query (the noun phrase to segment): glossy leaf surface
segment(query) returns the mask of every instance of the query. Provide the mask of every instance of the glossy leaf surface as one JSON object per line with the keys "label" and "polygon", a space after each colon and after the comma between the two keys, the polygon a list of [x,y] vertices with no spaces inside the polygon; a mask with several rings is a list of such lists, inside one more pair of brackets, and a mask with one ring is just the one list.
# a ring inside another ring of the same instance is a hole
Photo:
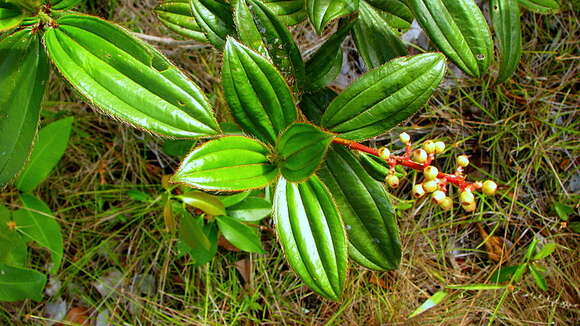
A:
{"label": "glossy leaf surface", "polygon": [[316,292],[330,299],[336,300],[341,296],[347,271],[347,242],[340,216],[328,190],[318,177],[314,176],[307,181],[299,184],[287,182],[284,178],[280,178],[276,188],[274,200],[274,216],[278,238],[283,248],[288,261],[294,270],[307,285]]}
{"label": "glossy leaf surface", "polygon": [[521,5],[530,10],[536,12],[543,14],[555,13],[560,10],[560,0],[518,0]]}
{"label": "glossy leaf surface", "polygon": [[280,21],[287,25],[294,25],[299,23],[303,21],[307,18],[307,14],[305,10],[304,4],[304,0],[259,0],[262,2],[278,17]]}
{"label": "glossy leaf surface", "polygon": [[22,22],[25,17],[24,11],[20,8],[11,4],[7,3],[0,3],[0,32],[2,32],[16,27]]}
{"label": "glossy leaf surface", "polygon": [[337,18],[348,15],[356,11],[359,5],[359,0],[305,0],[307,13],[311,22],[318,34],[321,34],[326,25],[331,21]]}
{"label": "glossy leaf surface", "polygon": [[313,92],[304,94],[301,99],[300,106],[301,110],[307,118],[310,121],[315,124],[320,124],[321,119],[323,114],[332,101],[336,98],[337,95],[335,91],[327,87]]}
{"label": "glossy leaf surface", "polygon": [[295,182],[301,181],[311,176],[321,163],[331,142],[334,137],[313,125],[302,123],[296,123],[290,127],[283,133],[277,143],[276,149],[280,160],[279,164],[282,174],[288,181]]}
{"label": "glossy leaf surface", "polygon": [[31,192],[48,177],[51,172],[56,166],[65,152],[68,143],[72,128],[73,118],[69,117],[54,122],[42,128],[38,135],[38,140],[34,147],[29,160],[25,168],[16,180],[16,187],[23,192]]}
{"label": "glossy leaf surface", "polygon": [[291,92],[281,75],[268,60],[233,39],[229,39],[226,45],[222,75],[225,96],[233,115],[245,131],[268,143],[274,143],[278,134],[296,120],[297,114]]}
{"label": "glossy leaf surface", "polygon": [[191,4],[196,22],[205,33],[208,41],[218,49],[223,49],[227,36],[235,34],[235,31],[231,7],[229,3],[219,0],[191,0]]}
{"label": "glossy leaf surface", "polygon": [[12,222],[12,215],[10,210],[4,206],[0,205],[0,249],[0,263],[6,264],[10,266],[18,267],[22,267],[25,265],[27,256],[27,247],[25,242],[16,229],[9,228],[9,223]]}
{"label": "glossy leaf surface", "polygon": [[83,1],[84,0],[52,0],[51,2],[50,0],[52,9],[61,10],[65,10],[70,9],[75,7]]}
{"label": "glossy leaf surface", "polygon": [[154,48],[138,40],[125,30],[96,17],[75,15],[66,15],[57,21],[60,26],[48,30],[44,35],[46,47],[50,57],[66,79],[95,106],[105,113],[135,126],[160,135],[182,138],[192,138],[217,134],[219,129],[210,105],[200,89]]}
{"label": "glossy leaf surface", "polygon": [[360,2],[364,2],[375,8],[383,11],[387,13],[393,17],[390,20],[390,26],[401,28],[408,28],[414,19],[413,14],[406,1],[404,0],[364,0]]}
{"label": "glossy leaf surface", "polygon": [[258,253],[264,253],[261,243],[260,236],[256,228],[253,228],[242,223],[237,219],[227,216],[219,216],[217,219],[218,226],[224,237],[234,246],[244,251]]}
{"label": "glossy leaf surface", "polygon": [[359,17],[354,28],[354,38],[357,49],[369,70],[379,67],[388,61],[396,57],[407,55],[406,47],[378,11],[363,1],[360,5],[360,10]]}
{"label": "glossy leaf surface", "polygon": [[237,191],[255,188],[261,188],[271,183],[278,173],[275,165],[270,162],[268,157],[269,152],[265,145],[252,139],[240,136],[226,136],[206,143],[193,150],[184,160],[182,164],[173,177],[172,182],[181,183],[206,190]]}
{"label": "glossy leaf surface", "polygon": [[218,232],[215,223],[205,224],[203,218],[199,217],[193,217],[187,213],[182,215],[179,231],[180,246],[182,250],[187,252],[191,258],[194,266],[202,265],[210,261],[215,255],[217,251],[217,244],[218,240],[217,236]]}
{"label": "glossy leaf surface", "polygon": [[197,208],[208,214],[213,216],[224,215],[226,212],[224,205],[219,199],[218,197],[199,191],[190,191],[176,197],[186,204],[193,207]]}
{"label": "glossy leaf surface", "polygon": [[261,220],[271,214],[272,210],[272,204],[268,201],[262,198],[258,197],[249,197],[233,206],[227,208],[227,215],[235,218],[242,221],[252,222],[256,222]]}
{"label": "glossy leaf surface", "polygon": [[418,22],[429,37],[445,55],[461,69],[471,76],[478,77],[486,72],[493,55],[493,47],[490,30],[484,17],[474,0],[465,0],[461,1],[451,0],[408,0]]}
{"label": "glossy leaf surface", "polygon": [[8,182],[23,168],[32,148],[32,144],[36,133],[39,117],[40,106],[48,76],[48,60],[41,46],[39,34],[31,34],[31,30],[26,29],[17,32],[4,39],[0,42],[0,136],[0,176],[0,186]]}
{"label": "glossy leaf surface", "polygon": [[346,226],[349,241],[351,245],[350,256],[361,265],[372,269],[387,270],[396,269],[399,265],[401,257],[401,247],[395,213],[383,185],[372,178],[366,171],[355,156],[347,149],[341,146],[333,146],[327,157],[325,167],[321,169],[319,174],[327,186],[333,190],[333,196]]}
{"label": "glossy leaf surface", "polygon": [[369,139],[385,132],[411,115],[424,105],[441,81],[445,72],[445,58],[442,54],[434,53],[427,53],[410,57],[397,58],[378,68],[364,75],[341,93],[330,105],[322,117],[322,126],[336,133],[342,133],[341,137],[357,141]]}
{"label": "glossy leaf surface", "polygon": [[24,207],[14,212],[13,217],[17,225],[19,231],[25,238],[35,242],[49,251],[51,258],[51,263],[50,274],[56,274],[60,268],[63,255],[63,240],[60,227],[46,203],[34,196],[27,194],[22,194],[20,197]]}
{"label": "glossy leaf surface", "polygon": [[501,57],[500,64],[500,70],[496,82],[500,83],[510,78],[514,71],[516,70],[522,54],[522,39],[520,21],[520,13],[518,0],[492,0],[490,4],[491,8],[491,16],[495,33],[497,38]]}
{"label": "glossy leaf surface", "polygon": [[220,201],[223,203],[226,208],[228,208],[237,204],[241,202],[251,195],[251,191],[244,191],[231,195],[219,196]]}
{"label": "glossy leaf surface", "polygon": [[30,298],[38,302],[42,299],[44,289],[47,279],[46,275],[34,270],[10,266],[0,262],[0,301],[13,302],[19,301]]}
{"label": "glossy leaf surface", "polygon": [[186,37],[203,42],[209,42],[200,26],[197,23],[193,14],[192,8],[189,0],[169,0],[171,1],[166,1],[158,5],[155,9],[155,11],[161,22],[170,29],[175,32]]}

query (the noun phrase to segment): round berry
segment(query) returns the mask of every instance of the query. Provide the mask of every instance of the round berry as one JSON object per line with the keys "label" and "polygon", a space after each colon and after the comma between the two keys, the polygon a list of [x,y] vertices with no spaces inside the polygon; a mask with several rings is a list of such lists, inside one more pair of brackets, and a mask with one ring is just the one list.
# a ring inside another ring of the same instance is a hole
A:
{"label": "round berry", "polygon": [[435,180],[431,180],[427,181],[424,181],[422,185],[424,190],[428,193],[430,193],[436,191],[438,188],[438,182]]}
{"label": "round berry", "polygon": [[427,153],[422,149],[415,149],[417,150],[413,151],[413,160],[418,163],[422,163],[426,162],[427,158]]}
{"label": "round berry", "polygon": [[438,190],[432,193],[432,199],[435,203],[439,204],[446,198],[447,198],[446,194],[442,191],[440,190]]}
{"label": "round berry", "polygon": [[461,155],[456,158],[456,162],[457,166],[462,167],[467,167],[469,164],[469,159],[467,155]]}
{"label": "round berry", "polygon": [[399,185],[399,178],[395,175],[388,175],[386,178],[386,183],[392,188],[397,188]]}
{"label": "round berry", "polygon": [[473,194],[471,191],[467,190],[464,191],[460,193],[460,201],[462,206],[466,206],[476,202]]}
{"label": "round berry", "polygon": [[410,136],[406,133],[404,132],[399,135],[399,137],[400,141],[404,144],[409,144],[410,140]]}
{"label": "round berry", "polygon": [[425,190],[424,190],[422,185],[420,184],[418,184],[414,186],[412,191],[413,195],[413,197],[418,198],[420,198],[424,196],[425,194]]}
{"label": "round berry", "polygon": [[437,177],[439,173],[438,169],[436,167],[432,166],[427,166],[423,171],[424,176],[426,180],[435,180]]}
{"label": "round berry", "polygon": [[453,206],[453,200],[449,197],[445,197],[438,203],[441,208],[446,211],[451,210]]}
{"label": "round berry", "polygon": [[385,147],[383,147],[379,149],[378,153],[380,158],[384,160],[388,160],[389,159],[391,154],[389,149]]}
{"label": "round berry", "polygon": [[446,147],[444,142],[440,141],[436,142],[435,143],[435,152],[436,154],[440,154],[444,152],[445,148]]}
{"label": "round berry", "polygon": [[482,188],[483,193],[487,195],[494,195],[496,192],[497,188],[497,184],[494,182],[490,180],[488,180],[484,182]]}
{"label": "round berry", "polygon": [[467,212],[471,212],[475,211],[476,207],[476,203],[474,202],[471,203],[467,205],[463,205],[462,203],[462,208]]}
{"label": "round berry", "polygon": [[428,154],[432,154],[435,153],[435,144],[433,141],[429,140],[428,140],[424,142],[422,146],[423,150],[425,150]]}

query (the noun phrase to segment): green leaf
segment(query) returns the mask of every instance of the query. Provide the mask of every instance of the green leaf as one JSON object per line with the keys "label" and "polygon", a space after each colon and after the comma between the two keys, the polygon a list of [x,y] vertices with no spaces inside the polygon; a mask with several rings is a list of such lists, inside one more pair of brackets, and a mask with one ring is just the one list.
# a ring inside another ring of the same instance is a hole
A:
{"label": "green leaf", "polygon": [[387,167],[385,163],[375,156],[364,153],[359,153],[358,157],[360,162],[363,167],[371,177],[378,181],[383,182],[388,174],[389,172],[389,167]]}
{"label": "green leaf", "polygon": [[314,90],[322,88],[334,81],[341,71],[343,63],[343,52],[341,46],[346,37],[352,28],[353,22],[342,27],[327,40],[314,54],[306,63],[306,71],[307,89]]}
{"label": "green leaf", "polygon": [[569,219],[569,215],[573,213],[574,209],[570,206],[564,204],[560,202],[556,202],[553,207],[559,218],[563,221],[568,221]]}
{"label": "green leaf", "polygon": [[306,8],[310,21],[318,34],[321,34],[326,25],[331,21],[337,18],[348,15],[358,10],[359,0],[306,0]]}
{"label": "green leaf", "polygon": [[301,110],[304,114],[308,120],[315,124],[320,124],[320,121],[324,112],[330,104],[337,96],[336,92],[329,88],[324,88],[313,92],[304,94],[301,99],[300,106]]}
{"label": "green leaf", "polygon": [[46,284],[47,279],[46,275],[34,270],[9,266],[3,263],[0,263],[0,301],[13,302],[29,299],[39,302],[42,298],[43,294],[43,290]]}
{"label": "green leaf", "polygon": [[27,256],[27,247],[21,236],[15,229],[9,229],[8,224],[12,219],[12,213],[4,206],[0,205],[0,263],[6,264],[10,266],[18,267],[22,267],[25,265]]}
{"label": "green leaf", "polygon": [[61,265],[63,254],[63,240],[60,227],[47,204],[38,198],[29,194],[22,194],[20,197],[24,207],[16,211],[13,214],[14,219],[21,234],[26,238],[37,243],[41,246],[48,249],[51,255],[52,265],[50,269],[50,274],[56,274]]}
{"label": "green leaf", "polygon": [[276,166],[271,163],[268,157],[269,151],[264,145],[252,139],[241,136],[226,136],[206,143],[193,150],[184,160],[172,179],[172,182],[185,184],[190,186],[207,190],[237,191],[264,187],[271,183],[278,174]]}
{"label": "green leaf", "polygon": [[493,56],[493,45],[489,28],[483,15],[474,0],[408,0],[418,22],[429,37],[437,46],[445,54],[462,70],[471,76],[480,77],[486,72]]}
{"label": "green leaf", "polygon": [[276,145],[277,154],[279,157],[279,164],[282,175],[289,181],[294,182],[299,182],[304,180],[311,176],[321,163],[331,142],[334,137],[315,126],[305,123],[296,123],[289,127],[281,136]]}
{"label": "green leaf", "polygon": [[73,118],[69,117],[51,123],[41,129],[38,136],[38,140],[32,151],[29,161],[25,168],[16,181],[16,187],[23,192],[31,192],[48,177],[51,172],[58,163],[66,150],[72,128]]}
{"label": "green leaf", "polygon": [[288,261],[294,270],[309,287],[321,295],[330,299],[338,300],[342,293],[347,271],[347,242],[340,216],[329,191],[317,177],[313,176],[308,181],[298,184],[287,182],[284,178],[280,178],[276,188],[274,200],[274,216],[278,238],[283,248]]}
{"label": "green leaf", "polygon": [[[7,3],[0,3],[0,32],[6,31],[16,27],[25,19],[25,15],[24,11],[20,8],[11,4]],[[4,47],[1,44],[0,47]]]}
{"label": "green leaf", "polygon": [[84,0],[52,0],[51,3],[51,8],[55,10],[66,10],[71,9],[75,7],[83,1]]}
{"label": "green leaf", "polygon": [[305,69],[299,48],[293,39],[292,35],[288,29],[268,7],[259,0],[239,0],[236,7],[236,20],[238,29],[242,42],[259,53],[263,54],[267,52],[272,61],[286,79],[290,85],[295,85],[298,89],[302,89],[305,83]]}
{"label": "green leaf", "polygon": [[535,237],[534,237],[528,247],[527,251],[525,255],[525,259],[526,261],[531,260],[535,253],[536,253],[536,249],[538,242],[537,238]]}
{"label": "green leaf", "polygon": [[193,13],[191,5],[189,0],[169,0],[171,1],[166,1],[158,5],[154,10],[161,22],[171,30],[181,35],[204,43],[209,42],[202,29],[197,23]]}
{"label": "green leaf", "polygon": [[191,0],[191,4],[194,16],[197,23],[201,29],[206,35],[207,40],[218,49],[223,49],[227,36],[235,35],[235,30],[232,15],[231,5],[230,4],[220,0]]}
{"label": "green leaf", "polygon": [[179,231],[180,248],[184,251],[188,252],[192,259],[194,266],[202,265],[210,261],[214,257],[217,250],[217,228],[215,223],[204,224],[203,218],[198,217],[194,217],[185,212],[182,216]]}
{"label": "green leaf", "polygon": [[531,264],[529,266],[528,264],[532,277],[533,277],[536,284],[539,288],[545,291],[549,290],[548,289],[548,286],[546,281],[542,274]]}
{"label": "green leaf", "polygon": [[411,24],[414,18],[412,12],[408,6],[405,0],[363,0],[370,5],[387,13],[392,17],[389,20],[390,25],[397,28],[408,28]]}
{"label": "green leaf", "polygon": [[491,16],[495,33],[498,40],[499,51],[501,56],[500,65],[500,70],[496,82],[500,83],[510,78],[513,73],[516,69],[520,60],[522,53],[522,40],[520,22],[520,13],[518,0],[492,0],[490,4],[491,8]]}
{"label": "green leaf", "polygon": [[24,29],[13,34],[0,41],[0,136],[0,164],[0,186],[8,182],[23,168],[32,148],[32,144],[36,133],[39,118],[40,106],[48,76],[49,69],[48,60],[41,46],[39,34],[33,34],[30,29]]}
{"label": "green leaf", "polygon": [[226,210],[223,203],[218,197],[199,191],[190,191],[176,197],[186,204],[193,207],[197,208],[201,210],[207,214],[214,216],[222,215],[226,214]]}
{"label": "green leaf", "polygon": [[132,125],[160,135],[181,138],[191,138],[215,135],[219,132],[219,128],[207,99],[199,88],[154,48],[137,39],[124,29],[95,17],[76,15],[68,15],[58,19],[58,27],[48,29],[44,36],[45,44],[50,58],[68,81],[95,106],[105,113]]}
{"label": "green leaf", "polygon": [[9,2],[14,4],[20,7],[27,9],[27,10],[32,12],[36,12],[37,10],[41,5],[41,0],[7,0],[1,2]]}
{"label": "green leaf", "polygon": [[225,96],[234,117],[245,131],[268,143],[274,143],[279,133],[287,128],[297,117],[296,108],[289,88],[280,74],[268,60],[243,45],[230,38],[226,44],[222,74],[223,85]]}
{"label": "green leaf", "polygon": [[360,264],[368,268],[382,270],[389,270],[396,269],[399,265],[401,257],[401,247],[395,214],[383,185],[373,179],[365,170],[351,151],[341,146],[336,145],[327,153],[326,166],[321,169],[319,174],[327,186],[332,190],[335,201],[346,227],[349,241],[351,245],[350,256]]}
{"label": "green leaf", "polygon": [[424,302],[412,313],[408,316],[408,318],[412,318],[418,315],[423,313],[428,310],[434,307],[443,301],[448,294],[447,292],[443,291],[439,291],[435,293]]}
{"label": "green leaf", "polygon": [[234,218],[226,216],[219,216],[217,219],[218,226],[224,237],[234,246],[244,251],[258,253],[264,253],[261,242],[260,236],[256,229],[246,225]]}
{"label": "green leaf", "polygon": [[245,192],[240,192],[232,195],[224,196],[219,196],[220,201],[222,201],[222,202],[226,208],[228,208],[237,204],[241,202],[247,198],[251,193],[251,191],[243,191]]}
{"label": "green leaf", "polygon": [[369,70],[376,68],[396,57],[407,55],[407,51],[405,46],[378,11],[363,1],[360,5],[360,10],[359,17],[354,28],[354,38],[357,49]]}
{"label": "green leaf", "polygon": [[525,269],[525,265],[515,265],[513,266],[501,267],[494,272],[490,278],[491,283],[492,282],[499,283],[509,282],[517,271],[523,268]]}
{"label": "green leaf", "polygon": [[307,14],[304,7],[304,0],[259,0],[262,2],[278,17],[281,22],[287,25],[294,25],[299,23],[303,21],[307,18]]}
{"label": "green leaf", "polygon": [[185,139],[168,139],[163,143],[162,148],[164,153],[168,155],[178,157],[182,157],[191,151],[192,147],[196,145],[197,141],[193,140]]}
{"label": "green leaf", "polygon": [[364,75],[341,93],[330,105],[323,115],[321,123],[323,127],[337,133],[341,133],[341,137],[353,140],[360,141],[368,139],[384,133],[397,124],[411,115],[424,105],[442,80],[445,72],[445,57],[438,53],[427,53],[409,57],[397,58],[378,68]]}
{"label": "green leaf", "polygon": [[228,207],[227,211],[227,215],[235,218],[242,221],[253,222],[257,222],[270,215],[272,211],[272,204],[268,201],[262,198],[256,197],[249,197],[235,205]]}
{"label": "green leaf", "polygon": [[569,228],[573,231],[577,233],[580,233],[580,221],[574,221],[569,223]]}
{"label": "green leaf", "polygon": [[503,289],[507,287],[506,285],[490,284],[471,284],[467,285],[449,285],[445,287],[451,289],[470,290],[494,290]]}
{"label": "green leaf", "polygon": [[519,0],[519,4],[520,4],[527,9],[537,13],[544,14],[557,13],[560,9],[560,5],[559,0]]}
{"label": "green leaf", "polygon": [[549,256],[554,252],[557,247],[558,246],[554,243],[546,243],[540,250],[540,251],[535,254],[532,258],[532,260],[540,260],[545,258]]}

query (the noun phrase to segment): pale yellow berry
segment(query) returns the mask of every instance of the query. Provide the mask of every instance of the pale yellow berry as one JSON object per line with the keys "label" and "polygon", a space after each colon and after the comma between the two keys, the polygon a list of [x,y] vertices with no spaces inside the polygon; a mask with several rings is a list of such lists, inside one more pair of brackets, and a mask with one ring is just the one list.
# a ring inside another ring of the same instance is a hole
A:
{"label": "pale yellow berry", "polygon": [[384,160],[388,160],[389,159],[391,154],[389,149],[385,147],[383,147],[379,149],[378,153],[380,158]]}
{"label": "pale yellow berry", "polygon": [[410,140],[410,136],[406,133],[404,132],[399,135],[399,137],[400,141],[404,144],[409,144]]}
{"label": "pale yellow berry", "polygon": [[424,176],[426,180],[432,180],[436,179],[439,173],[438,169],[436,167],[432,166],[427,166],[423,171]]}
{"label": "pale yellow berry", "polygon": [[424,190],[428,193],[430,193],[436,191],[438,188],[438,182],[435,180],[431,180],[427,181],[424,181],[422,185]]}
{"label": "pale yellow berry", "polygon": [[425,194],[425,190],[424,190],[422,185],[420,184],[418,184],[414,186],[412,191],[413,197],[418,198],[420,198],[424,196]]}
{"label": "pale yellow berry", "polygon": [[488,180],[484,182],[482,188],[483,193],[487,195],[494,195],[496,192],[497,188],[497,184],[494,182],[490,180]]}
{"label": "pale yellow berry", "polygon": [[386,182],[389,186],[393,188],[397,188],[399,185],[399,178],[395,175],[388,175],[386,178]]}
{"label": "pale yellow berry", "polygon": [[432,200],[436,203],[440,204],[445,198],[447,198],[446,194],[442,191],[440,190],[438,190],[432,193]]}
{"label": "pale yellow berry", "polygon": [[467,167],[469,164],[469,159],[467,155],[461,155],[456,158],[456,162],[457,166],[462,167]]}
{"label": "pale yellow berry", "polygon": [[467,212],[471,212],[475,211],[476,207],[476,203],[474,202],[471,203],[467,205],[463,205],[462,203],[462,208]]}
{"label": "pale yellow berry", "polygon": [[475,202],[475,200],[474,196],[472,192],[468,190],[464,190],[466,191],[461,192],[460,197],[460,201],[462,206],[466,206],[471,204]]}
{"label": "pale yellow berry", "polygon": [[441,208],[446,211],[451,210],[453,206],[453,200],[449,197],[445,197],[438,203]]}
{"label": "pale yellow berry", "polygon": [[444,152],[445,148],[446,147],[444,142],[440,141],[436,142],[435,143],[435,154],[440,154]]}
{"label": "pale yellow berry", "polygon": [[422,149],[417,149],[413,151],[413,160],[418,163],[422,163],[426,162],[427,158],[427,153]]}
{"label": "pale yellow berry", "polygon": [[423,150],[425,150],[428,154],[432,154],[435,153],[435,143],[433,142],[434,141],[428,140],[424,142],[422,146]]}

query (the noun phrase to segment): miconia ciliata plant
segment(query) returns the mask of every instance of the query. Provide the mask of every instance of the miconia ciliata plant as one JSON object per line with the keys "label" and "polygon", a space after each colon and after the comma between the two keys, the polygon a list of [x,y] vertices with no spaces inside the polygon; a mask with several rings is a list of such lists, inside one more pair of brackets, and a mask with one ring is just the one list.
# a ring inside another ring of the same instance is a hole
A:
{"label": "miconia ciliata plant", "polygon": [[[399,186],[398,166],[422,171],[425,180],[412,189],[417,199],[428,193],[444,210],[452,210],[453,202],[447,194],[448,183],[460,188],[460,204],[467,212],[475,210],[475,190],[493,195],[497,186],[492,181],[468,183],[462,169],[469,163],[467,157],[458,157],[456,173],[444,174],[431,164],[436,155],[445,150],[445,143],[428,141],[413,150],[408,135],[401,135],[401,142],[406,145],[403,155],[392,155],[387,148],[375,149],[361,143],[385,133],[417,111],[427,102],[446,74],[447,59],[473,78],[489,78],[490,69],[497,82],[507,81],[515,70],[522,52],[519,19],[519,5],[545,14],[559,9],[557,0],[491,0],[491,16],[500,59],[495,60],[492,32],[475,0],[325,0],[167,0],[154,10],[163,24],[185,37],[210,44],[223,53],[221,78],[225,99],[240,132],[225,135],[203,90],[165,56],[122,27],[102,19],[73,11],[82,0],[0,0],[0,185],[13,181],[28,160],[35,138],[43,94],[51,65],[93,108],[120,121],[159,136],[183,139],[204,139],[185,158],[170,180],[164,180],[165,200],[164,214],[169,229],[178,229],[172,215],[178,213],[180,246],[200,265],[215,255],[218,233],[242,250],[263,253],[256,223],[272,213],[280,243],[293,269],[310,288],[329,299],[340,298],[348,270],[348,257],[366,267],[377,270],[397,269],[402,255],[395,214],[382,181],[393,187]],[[339,94],[327,86],[336,79],[343,65],[342,43],[350,34],[368,71]],[[307,20],[318,34],[329,35],[320,48],[305,61],[288,27]],[[415,18],[439,51],[407,56],[407,45],[399,38]],[[14,263],[1,257],[0,263],[11,273]],[[6,219],[14,230],[21,230],[18,220]],[[195,218],[186,206],[195,207]]]}

